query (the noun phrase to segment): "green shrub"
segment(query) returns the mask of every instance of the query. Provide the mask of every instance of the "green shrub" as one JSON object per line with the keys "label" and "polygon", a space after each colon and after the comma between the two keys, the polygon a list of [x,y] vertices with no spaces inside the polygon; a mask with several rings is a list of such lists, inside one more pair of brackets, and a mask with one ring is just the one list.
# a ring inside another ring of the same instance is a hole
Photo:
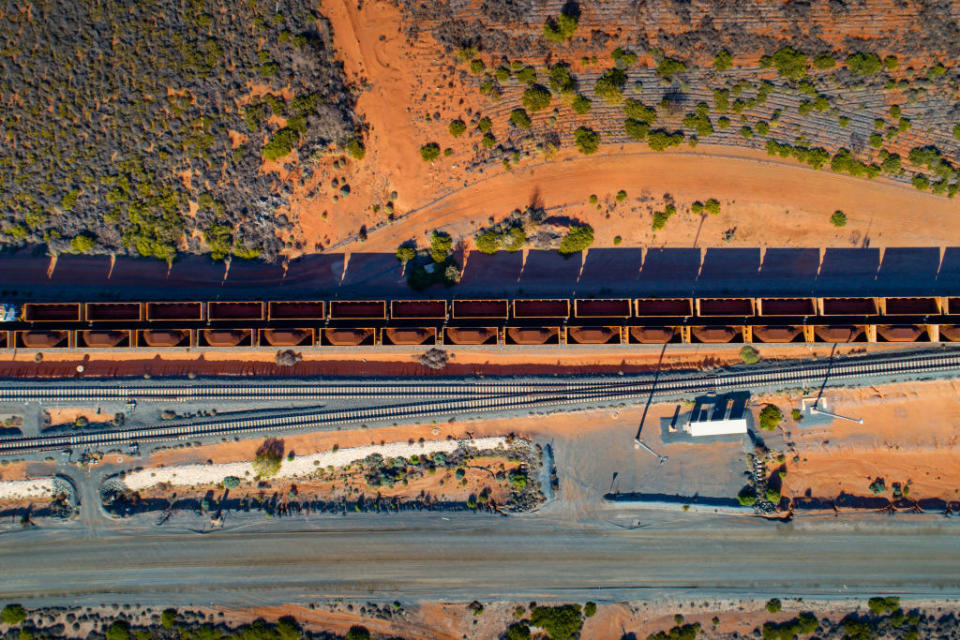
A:
{"label": "green shrub", "polygon": [[470,62],[470,70],[472,74],[479,75],[485,71],[485,65],[481,59],[475,59]]}
{"label": "green shrub", "polygon": [[670,79],[677,73],[682,72],[686,70],[686,65],[681,61],[666,57],[658,65],[656,69],[658,74],[663,78]]}
{"label": "green shrub", "polygon": [[624,113],[628,118],[642,121],[648,124],[652,124],[657,118],[656,109],[645,105],[640,101],[632,99],[627,99],[623,104],[623,109]]}
{"label": "green shrub", "polygon": [[766,500],[776,505],[780,502],[782,497],[780,492],[776,489],[767,487],[765,495]]}
{"label": "green shrub", "polygon": [[847,67],[856,75],[871,75],[879,72],[882,68],[883,64],[879,57],[873,53],[868,53],[856,52],[847,57],[846,62]]}
{"label": "green shrub", "polygon": [[510,118],[511,123],[520,128],[525,129],[529,129],[532,124],[531,120],[527,113],[524,109],[518,108],[511,111]]}
{"label": "green shrub", "polygon": [[524,622],[518,622],[510,625],[507,629],[506,636],[506,640],[530,640],[531,634],[529,626]]}
{"label": "green shrub", "polygon": [[421,146],[420,153],[422,160],[426,162],[431,162],[437,159],[441,152],[440,146],[436,143],[432,142]]}
{"label": "green shrub", "polygon": [[958,124],[953,127],[953,134],[955,138],[955,139],[960,140],[960,124]]}
{"label": "green shrub", "polygon": [[273,438],[269,438],[264,441],[257,450],[252,466],[258,477],[265,479],[272,477],[279,471],[282,463],[283,447],[282,441]]}
{"label": "green shrub", "polygon": [[617,202],[622,202],[626,200],[628,196],[627,192],[624,190],[619,190],[616,195],[615,198]]}
{"label": "green shrub", "polygon": [[577,88],[577,82],[571,74],[569,66],[565,63],[556,63],[549,67],[549,85],[552,90],[558,92],[562,95],[571,95]]}
{"label": "green shrub", "polygon": [[664,211],[658,211],[653,213],[652,224],[652,230],[662,230],[665,226],[670,217],[672,217],[676,212],[675,205],[669,204],[665,206]]}
{"label": "green shrub", "polygon": [[722,50],[715,56],[713,64],[714,68],[718,71],[724,71],[730,69],[733,65],[733,58],[729,51],[725,50]]}
{"label": "green shrub", "polygon": [[714,198],[709,198],[704,205],[704,209],[708,214],[716,215],[720,213],[720,204],[718,200]]}
{"label": "green shrub", "polygon": [[765,121],[759,121],[756,125],[756,130],[759,135],[765,136],[770,133],[770,129],[769,124]]}
{"label": "green shrub", "polygon": [[731,123],[730,119],[726,117],[720,117],[717,122],[718,126],[722,130],[728,129],[730,127]]}
{"label": "green shrub", "polygon": [[492,120],[488,117],[485,116],[477,122],[477,126],[478,130],[484,133],[490,132],[492,128]]}
{"label": "green shrub", "polygon": [[748,139],[752,138],[754,134],[752,129],[748,126],[742,126],[739,132],[742,138]]}
{"label": "green shrub", "polygon": [[551,17],[546,20],[543,29],[543,35],[548,41],[559,44],[564,42],[572,37],[577,29],[579,16],[579,11],[574,3],[570,3],[565,6],[560,15],[555,18]]}
{"label": "green shrub", "polygon": [[761,430],[774,431],[783,419],[783,415],[780,409],[776,405],[768,404],[761,411],[759,415],[760,425]]}
{"label": "green shrub", "polygon": [[927,191],[930,187],[930,182],[928,178],[922,174],[916,173],[911,180],[911,184],[917,189],[923,191]]}
{"label": "green shrub", "polygon": [[73,189],[63,196],[61,200],[61,208],[65,211],[70,211],[75,205],[80,194],[80,191],[77,189]]}
{"label": "green shrub", "polygon": [[26,618],[26,612],[23,606],[18,604],[8,604],[0,612],[0,620],[5,624],[13,626],[21,624]]}
{"label": "green shrub", "polygon": [[297,145],[299,141],[299,134],[295,130],[286,127],[276,132],[273,136],[264,146],[262,151],[264,156],[267,160],[274,161],[289,154]]}
{"label": "green shrub", "polygon": [[743,488],[737,495],[738,503],[742,506],[753,506],[756,502],[756,494],[753,488],[748,486]]}
{"label": "green shrub", "polygon": [[534,84],[525,90],[522,97],[522,104],[533,113],[545,109],[550,105],[552,96],[551,91],[542,85]]}
{"label": "green shrub", "polygon": [[585,127],[580,127],[574,131],[574,137],[576,145],[581,153],[588,155],[594,153],[598,150],[600,142],[600,135],[592,129]]}
{"label": "green shrub", "polygon": [[718,112],[723,113],[729,110],[729,96],[730,94],[729,89],[724,88],[720,89],[715,89],[713,93],[715,107]]}
{"label": "green shrub", "polygon": [[399,246],[396,251],[396,257],[405,265],[416,257],[416,249],[408,244],[404,244]]}
{"label": "green shrub", "polygon": [[592,617],[596,614],[597,606],[595,602],[589,601],[584,605],[583,613],[585,617]]}
{"label": "green shrub", "polygon": [[551,640],[569,640],[577,636],[583,624],[580,607],[576,605],[565,605],[557,607],[536,607],[532,610],[530,618],[531,624],[546,631]]}
{"label": "green shrub", "polygon": [[795,421],[800,422],[803,418],[803,414],[801,410],[799,409],[794,409],[792,410],[791,411],[791,418]]}
{"label": "green shrub", "polygon": [[624,127],[626,134],[635,140],[641,141],[645,140],[649,132],[650,128],[648,124],[644,122],[631,119],[627,119],[624,123]]}
{"label": "green shrub", "polygon": [[888,55],[883,59],[883,64],[886,69],[891,71],[896,70],[899,66],[899,62],[897,57],[893,55]]}
{"label": "green shrub", "polygon": [[695,214],[701,214],[704,209],[703,203],[699,201],[696,201],[691,204],[691,212]]}
{"label": "green shrub", "polygon": [[370,640],[371,636],[370,632],[365,627],[358,625],[353,625],[347,632],[345,636],[345,640]]}
{"label": "green shrub", "polygon": [[782,609],[782,604],[780,600],[776,598],[772,598],[766,603],[765,607],[768,612],[772,614],[779,613]]}
{"label": "green shrub", "polygon": [[838,123],[840,127],[845,128],[849,125],[850,121],[849,117],[845,116],[839,116],[838,119]]}
{"label": "green shrub", "polygon": [[567,234],[562,238],[559,249],[561,255],[567,256],[584,251],[591,246],[594,240],[594,230],[588,225],[571,225]]}
{"label": "green shrub", "polygon": [[739,352],[739,356],[742,362],[749,365],[757,363],[760,358],[759,354],[756,349],[749,345],[745,345]]}
{"label": "green shrub", "polygon": [[79,253],[84,253],[88,252],[96,246],[96,241],[90,235],[80,234],[73,238],[70,243],[72,249]]}
{"label": "green shrub", "polygon": [[636,64],[638,58],[637,54],[631,51],[618,47],[612,51],[611,56],[618,68],[625,69],[635,64]]}
{"label": "green shrub", "polygon": [[813,65],[820,70],[825,70],[830,69],[836,66],[836,61],[833,55],[829,53],[821,53],[816,56],[813,61]]}
{"label": "green shrub", "polygon": [[430,255],[434,262],[440,264],[446,260],[452,249],[453,242],[450,235],[435,231],[431,234],[430,249]]}
{"label": "green shrub", "polygon": [[663,130],[659,129],[651,132],[647,135],[647,143],[649,147],[655,151],[661,152],[672,146],[679,146],[684,141],[685,137],[682,132],[669,133]]}
{"label": "green shrub", "polygon": [[516,72],[515,76],[517,80],[525,84],[530,85],[537,83],[537,74],[535,68],[531,66],[526,66]]}
{"label": "green shrub", "polygon": [[494,232],[490,231],[486,231],[477,236],[475,240],[476,248],[480,251],[487,254],[493,254],[498,251],[500,242],[500,236]]}
{"label": "green shrub", "polygon": [[830,219],[831,224],[836,227],[840,228],[845,226],[847,222],[847,218],[843,211],[837,209],[832,215]]}
{"label": "green shrub", "polygon": [[785,46],[775,52],[771,58],[772,64],[783,77],[791,80],[798,81],[803,78],[806,74],[807,55],[789,46]]}
{"label": "green shrub", "polygon": [[592,104],[591,100],[579,93],[573,100],[571,106],[575,112],[582,115],[587,113],[590,111]]}
{"label": "green shrub", "polygon": [[488,132],[482,136],[481,141],[481,145],[485,148],[491,148],[496,145],[496,138],[492,133]]}
{"label": "green shrub", "polygon": [[123,620],[116,620],[106,630],[105,635],[107,640],[129,640],[130,636],[130,624]]}
{"label": "green shrub", "polygon": [[622,91],[627,81],[627,77],[624,71],[615,68],[606,70],[596,81],[594,85],[594,93],[603,100],[609,104],[619,104],[623,98]]}
{"label": "green shrub", "polygon": [[[161,624],[164,629],[172,629],[176,623],[178,612],[175,608],[168,608],[163,611],[161,615]],[[226,486],[226,477],[224,483]]]}
{"label": "green shrub", "polygon": [[345,146],[348,155],[357,160],[362,160],[365,156],[365,148],[361,138],[357,136],[349,138]]}

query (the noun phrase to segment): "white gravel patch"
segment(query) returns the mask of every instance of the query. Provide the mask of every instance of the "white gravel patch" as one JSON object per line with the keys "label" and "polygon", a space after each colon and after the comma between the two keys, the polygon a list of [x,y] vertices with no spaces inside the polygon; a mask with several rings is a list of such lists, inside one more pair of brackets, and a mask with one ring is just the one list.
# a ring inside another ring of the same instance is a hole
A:
{"label": "white gravel patch", "polygon": [[[414,455],[454,452],[463,445],[482,450],[491,450],[507,444],[507,437],[487,437],[467,440],[441,440],[410,444],[406,442],[348,448],[295,457],[292,461],[284,458],[279,471],[274,477],[285,478],[306,476],[330,466],[342,467],[376,453],[386,458],[409,458]],[[127,473],[123,482],[129,489],[137,491],[163,483],[181,486],[194,486],[220,483],[226,476],[234,476],[242,480],[252,480],[256,475],[251,462],[230,463],[207,465],[199,464],[152,468]],[[529,444],[522,440],[516,440],[515,444],[522,443]]]}
{"label": "white gravel patch", "polygon": [[53,477],[46,477],[28,480],[8,481],[0,481],[0,500],[9,499],[17,499],[41,497],[50,497],[56,492],[55,481]]}

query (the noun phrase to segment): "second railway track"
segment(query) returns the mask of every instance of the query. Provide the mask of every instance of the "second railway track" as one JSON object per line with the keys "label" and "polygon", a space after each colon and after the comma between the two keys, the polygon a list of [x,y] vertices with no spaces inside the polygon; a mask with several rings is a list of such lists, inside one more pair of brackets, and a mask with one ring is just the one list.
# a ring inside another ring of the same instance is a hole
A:
{"label": "second railway track", "polygon": [[[787,388],[819,385],[827,380],[849,382],[862,378],[913,375],[940,375],[960,372],[960,353],[950,351],[907,356],[857,358],[835,362],[807,363],[747,371],[683,374],[670,373],[656,379],[651,375],[630,379],[620,379],[603,382],[523,384],[500,384],[496,383],[419,385],[409,387],[427,393],[419,396],[417,402],[337,410],[321,409],[274,417],[255,417],[75,434],[65,434],[0,440],[0,456],[77,447],[106,447],[217,436],[237,436],[246,434],[309,430],[387,421],[408,421],[441,417],[467,417],[500,411],[536,410],[640,400],[652,397],[677,397],[692,394],[746,388],[770,387]],[[441,397],[436,388],[442,388],[455,397]],[[163,399],[176,401],[179,396],[172,394]],[[396,388],[401,383],[385,383]],[[474,393],[462,393],[467,387]],[[477,393],[477,385],[485,391]],[[394,393],[387,397],[403,397]]]}

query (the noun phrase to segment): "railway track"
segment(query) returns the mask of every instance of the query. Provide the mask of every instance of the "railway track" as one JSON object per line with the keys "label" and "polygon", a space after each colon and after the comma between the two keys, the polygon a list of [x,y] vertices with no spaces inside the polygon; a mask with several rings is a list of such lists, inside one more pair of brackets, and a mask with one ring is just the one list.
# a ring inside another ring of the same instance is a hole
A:
{"label": "railway track", "polygon": [[[945,352],[908,357],[861,358],[834,362],[787,366],[746,372],[739,371],[689,375],[669,374],[654,380],[651,375],[644,378],[579,384],[547,383],[540,385],[482,383],[487,394],[475,394],[445,399],[423,396],[416,402],[349,409],[306,411],[274,417],[255,417],[88,433],[54,435],[0,441],[0,456],[81,447],[106,447],[217,436],[237,436],[258,433],[310,430],[347,426],[371,422],[424,420],[434,418],[467,417],[500,411],[557,409],[577,405],[600,405],[658,397],[675,397],[701,393],[763,387],[783,388],[817,386],[828,380],[835,382],[853,382],[859,378],[913,375],[940,375],[960,372],[960,353]],[[447,388],[451,391],[475,385],[452,384],[412,386],[417,389]]]}

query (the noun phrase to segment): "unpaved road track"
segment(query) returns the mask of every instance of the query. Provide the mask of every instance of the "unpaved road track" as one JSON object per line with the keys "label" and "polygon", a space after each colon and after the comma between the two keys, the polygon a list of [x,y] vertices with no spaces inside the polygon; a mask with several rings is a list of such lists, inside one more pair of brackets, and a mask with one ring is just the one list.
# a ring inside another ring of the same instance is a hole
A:
{"label": "unpaved road track", "polygon": [[[363,515],[314,522],[276,521],[257,527],[202,535],[187,532],[107,533],[96,538],[77,531],[20,532],[0,537],[0,601],[20,600],[41,603],[128,602],[146,604],[269,604],[327,597],[394,599],[496,599],[625,600],[674,594],[693,599],[736,595],[867,596],[882,592],[941,597],[960,595],[960,537],[951,522],[876,519],[856,528],[835,522],[781,526],[752,520],[683,514],[645,515],[637,511],[645,527],[629,529],[606,524],[596,526],[560,521],[546,514],[512,518],[462,515],[447,519],[435,514]],[[631,523],[633,515],[606,509],[609,515]]]}

